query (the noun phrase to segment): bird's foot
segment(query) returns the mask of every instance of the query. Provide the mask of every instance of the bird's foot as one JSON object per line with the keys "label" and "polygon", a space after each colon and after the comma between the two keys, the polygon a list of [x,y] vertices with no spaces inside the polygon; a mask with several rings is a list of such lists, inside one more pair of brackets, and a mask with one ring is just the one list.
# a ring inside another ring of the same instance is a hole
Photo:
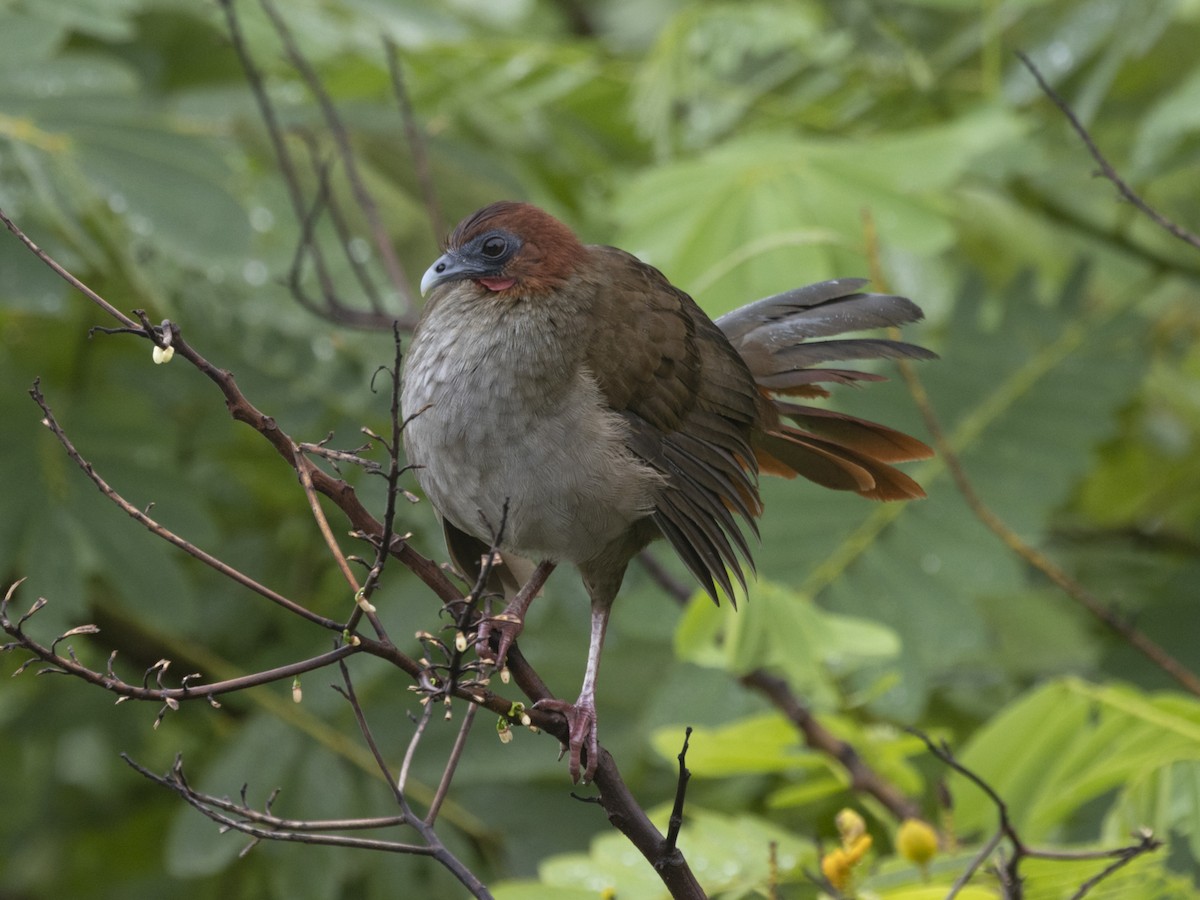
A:
{"label": "bird's foot", "polygon": [[[532,601],[538,594],[557,564],[552,561],[542,561],[535,569],[527,581],[506,606],[502,612],[495,616],[484,616],[479,623],[476,634],[475,644],[478,657],[503,673],[508,651],[523,629],[525,615]],[[493,635],[497,636],[497,649],[493,652],[491,642]]]}
{"label": "bird's foot", "polygon": [[569,742],[561,748],[560,757],[569,752],[569,774],[575,784],[592,782],[598,764],[599,754],[595,705],[593,700],[581,697],[575,704],[553,698],[540,700],[533,705],[537,709],[558,712],[566,718],[569,728]]}
{"label": "bird's foot", "polygon": [[[492,665],[497,670],[503,669],[509,649],[523,630],[523,618],[507,610],[495,616],[487,616],[480,620],[476,636],[476,652],[481,660]],[[497,636],[497,648],[493,651],[491,644],[493,636]]]}

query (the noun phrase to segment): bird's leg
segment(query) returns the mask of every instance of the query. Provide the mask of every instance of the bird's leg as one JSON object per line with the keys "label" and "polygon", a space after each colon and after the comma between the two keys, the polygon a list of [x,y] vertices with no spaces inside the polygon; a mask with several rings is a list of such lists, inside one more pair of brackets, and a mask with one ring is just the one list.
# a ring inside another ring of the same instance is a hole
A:
{"label": "bird's leg", "polygon": [[[482,617],[478,627],[476,639],[476,652],[481,659],[492,662],[496,669],[503,668],[508,650],[522,631],[526,612],[534,597],[539,593],[556,566],[556,562],[545,560],[538,564],[529,578],[499,615]],[[490,642],[493,635],[498,635],[498,646],[494,655],[491,649]]]}
{"label": "bird's leg", "polygon": [[611,599],[606,602],[592,602],[591,631],[587,666],[580,695],[574,704],[555,699],[543,699],[534,704],[536,708],[559,712],[566,718],[569,728],[569,740],[563,751],[569,752],[569,773],[574,783],[581,782],[581,758],[586,750],[586,758],[582,770],[582,782],[592,782],[599,759],[599,747],[596,723],[595,689],[599,665],[611,604]]}

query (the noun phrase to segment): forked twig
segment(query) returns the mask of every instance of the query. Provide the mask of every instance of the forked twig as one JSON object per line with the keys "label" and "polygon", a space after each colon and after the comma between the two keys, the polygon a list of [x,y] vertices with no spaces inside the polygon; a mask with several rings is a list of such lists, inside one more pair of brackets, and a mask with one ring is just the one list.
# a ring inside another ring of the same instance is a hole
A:
{"label": "forked twig", "polygon": [[996,870],[1007,896],[1017,900],[1022,896],[1022,878],[1019,871],[1022,861],[1028,858],[1059,861],[1082,861],[1108,859],[1115,861],[1084,883],[1072,896],[1081,899],[1096,885],[1139,856],[1159,849],[1163,845],[1147,828],[1135,833],[1136,843],[1108,850],[1042,850],[1028,846],[1022,839],[1010,817],[1006,802],[984,778],[957,760],[949,745],[942,741],[936,742],[923,732],[911,728],[907,730],[920,739],[935,758],[967,779],[985,793],[997,811],[999,822],[996,830],[955,882],[947,896],[947,900],[954,898],[1004,840],[1008,840],[1012,853]]}

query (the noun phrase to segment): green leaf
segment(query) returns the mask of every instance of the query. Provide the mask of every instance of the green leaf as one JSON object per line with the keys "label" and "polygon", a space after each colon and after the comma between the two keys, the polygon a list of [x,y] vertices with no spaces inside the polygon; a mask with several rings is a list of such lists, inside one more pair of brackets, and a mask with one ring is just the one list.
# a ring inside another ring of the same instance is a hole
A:
{"label": "green leaf", "polygon": [[[717,777],[755,773],[793,771],[797,770],[816,771],[825,767],[826,763],[803,747],[799,733],[793,724],[777,713],[768,713],[736,720],[717,728],[694,728],[689,744],[687,763],[689,770],[698,777]],[[657,730],[652,739],[655,750],[667,761],[674,761],[679,752],[679,727],[671,726]]]}
{"label": "green leaf", "polygon": [[5,81],[14,74],[18,73],[35,62],[46,58],[56,49],[65,36],[65,29],[43,18],[14,12],[10,9],[2,9],[0,13],[0,79]]}
{"label": "green leaf", "polygon": [[[772,875],[771,845],[781,883],[802,882],[801,869],[816,864],[813,845],[758,817],[749,815],[727,816],[690,805],[678,843],[708,894],[730,892],[735,896],[765,888]],[[623,835],[608,833],[593,840],[588,854],[566,854],[549,858],[538,868],[542,885],[556,888],[587,889],[594,898],[599,892],[610,891],[617,897],[655,898],[668,896],[661,882]],[[663,828],[669,809],[661,809],[650,816]],[[498,885],[498,889],[515,898],[518,885]],[[558,894],[547,894],[547,900],[559,900]],[[564,894],[560,900],[569,900],[574,896]]]}
{"label": "green leaf", "polygon": [[1157,170],[1185,138],[1200,131],[1200,69],[1193,69],[1189,75],[1156,100],[1142,121],[1132,155],[1132,162],[1137,174],[1143,177],[1152,177],[1157,174]]}
{"label": "green leaf", "polygon": [[[1128,687],[1096,685],[1068,678],[1037,689],[1012,704],[976,733],[959,755],[961,762],[985,780],[1002,797],[1023,840],[1033,843],[1057,839],[1085,806],[1117,790],[1115,823],[1132,810],[1146,809],[1149,778],[1160,786],[1177,777],[1182,786],[1200,760],[1200,701],[1171,694],[1147,695]],[[963,835],[994,829],[997,811],[981,792],[956,775],[950,783],[956,800],[956,820]],[[1185,790],[1156,813],[1160,822],[1185,822],[1191,829],[1200,818],[1200,795]]]}
{"label": "green leaf", "polygon": [[[1145,363],[1136,350],[1142,334],[1140,321],[1118,308],[1091,308],[1082,304],[1095,288],[1077,273],[1054,304],[1036,302],[1033,285],[1020,280],[1005,297],[998,324],[984,322],[978,303],[963,301],[949,328],[943,358],[920,369],[935,409],[984,502],[1012,528],[1033,541],[1088,468],[1093,448],[1114,431],[1117,412],[1137,388]],[[981,613],[981,606],[1030,586],[1020,564],[977,519],[945,477],[941,461],[908,468],[930,495],[925,501],[871,506],[835,493],[808,490],[797,504],[795,486],[768,487],[759,569],[781,578],[802,577],[801,590],[821,599],[823,606],[886,624],[899,635],[905,652],[886,668],[899,670],[903,681],[871,706],[907,721],[918,715],[932,692],[941,687],[973,706],[981,701],[975,679],[990,670],[994,644],[988,627],[1000,618]],[[905,428],[902,413],[913,405],[897,389],[885,384],[855,397],[846,411]],[[862,678],[880,676],[867,668]],[[1013,623],[1017,641],[1022,623]]]}
{"label": "green leaf", "polygon": [[761,296],[795,287],[801,277],[811,281],[844,275],[864,265],[855,249],[862,244],[864,208],[870,211],[883,242],[928,256],[946,248],[955,236],[951,218],[934,196],[961,178],[977,155],[1020,137],[1019,121],[999,111],[986,111],[950,125],[923,129],[872,141],[803,139],[774,133],[735,139],[695,158],[660,166],[633,180],[617,195],[616,212],[620,224],[619,243],[666,271],[673,281],[704,299],[706,308],[714,315]]}
{"label": "green leaf", "polygon": [[689,605],[676,633],[675,646],[677,657],[701,665],[720,666],[739,676],[763,667],[783,672],[793,687],[818,705],[834,702],[833,678],[855,671],[867,663],[896,657],[900,645],[892,630],[869,620],[823,611],[803,595],[772,582],[759,581],[750,585],[747,600],[736,613],[727,606],[717,607],[698,594]]}

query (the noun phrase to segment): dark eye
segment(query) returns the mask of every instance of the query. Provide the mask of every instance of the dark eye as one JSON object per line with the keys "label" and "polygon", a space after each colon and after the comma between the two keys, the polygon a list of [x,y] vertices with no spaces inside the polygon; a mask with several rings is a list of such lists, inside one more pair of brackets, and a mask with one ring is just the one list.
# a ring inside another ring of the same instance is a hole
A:
{"label": "dark eye", "polygon": [[480,252],[485,258],[492,259],[497,259],[504,255],[507,249],[507,242],[503,237],[497,236],[490,236],[482,244]]}

